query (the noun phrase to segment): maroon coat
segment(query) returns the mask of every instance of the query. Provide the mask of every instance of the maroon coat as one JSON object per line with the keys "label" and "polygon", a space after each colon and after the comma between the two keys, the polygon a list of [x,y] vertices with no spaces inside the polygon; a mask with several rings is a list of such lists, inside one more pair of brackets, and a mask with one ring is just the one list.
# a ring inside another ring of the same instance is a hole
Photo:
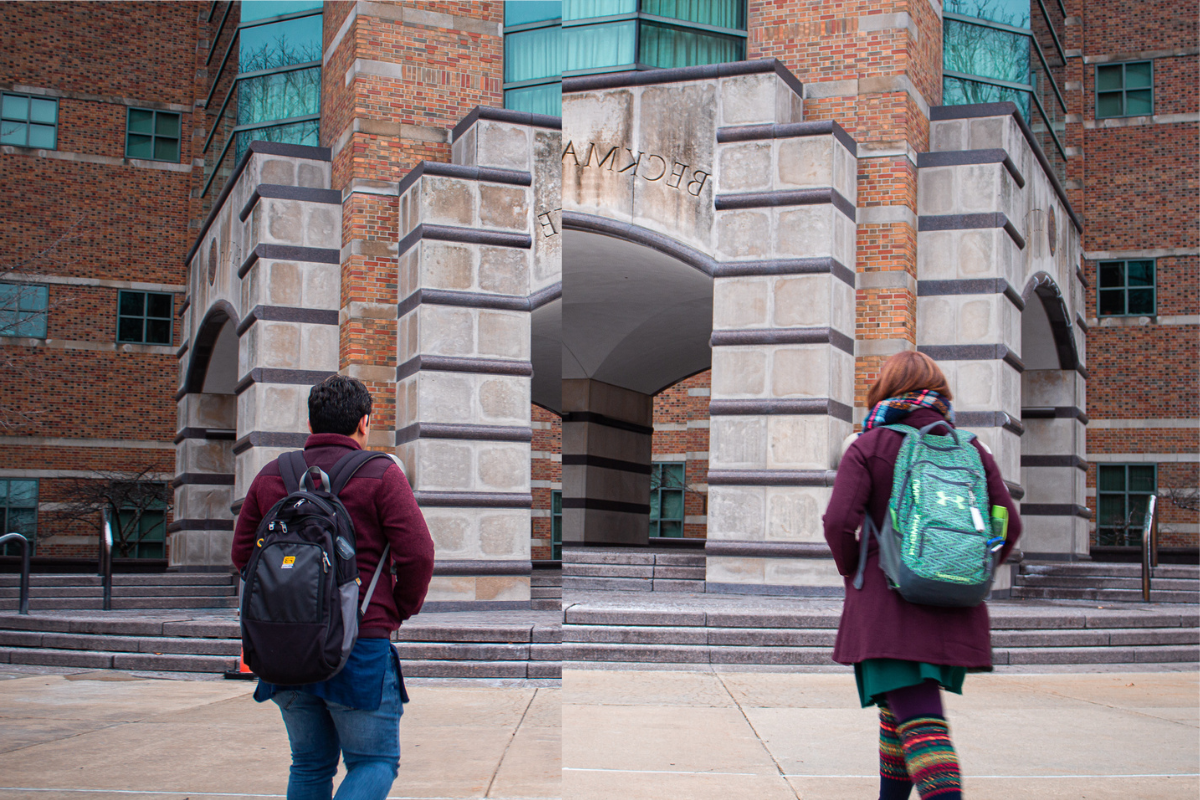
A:
{"label": "maroon coat", "polygon": [[[990,632],[986,603],[973,608],[945,608],[908,603],[887,585],[886,577],[878,564],[878,542],[871,541],[862,591],[851,585],[859,563],[860,545],[856,533],[867,511],[881,528],[891,492],[895,462],[904,437],[898,432],[878,427],[858,437],[848,449],[840,462],[830,504],[823,519],[825,535],[840,573],[845,577],[845,601],[833,656],[836,662],[850,664],[873,658],[892,658],[963,667],[982,667],[991,665]],[[999,559],[1005,560],[1021,534],[1019,515],[994,459],[976,442],[986,473],[990,504],[1007,506],[1009,513],[1008,537]],[[921,408],[911,413],[902,423],[919,428],[944,418],[932,409]]]}
{"label": "maroon coat", "polygon": [[[366,463],[347,484],[339,496],[355,527],[358,566],[364,592],[369,585],[387,542],[391,544],[390,558],[397,572],[394,579],[385,567],[366,612],[360,622],[359,635],[363,638],[387,638],[402,622],[420,610],[432,576],[434,557],[434,546],[426,524],[403,472],[392,459],[376,459]],[[265,513],[287,494],[275,460],[263,468],[251,484],[237,520],[232,548],[232,561],[240,571],[245,568],[253,549],[257,528]],[[362,448],[350,437],[336,434],[313,434],[308,437],[304,450],[305,460],[309,466],[318,466],[327,472],[346,454]]]}

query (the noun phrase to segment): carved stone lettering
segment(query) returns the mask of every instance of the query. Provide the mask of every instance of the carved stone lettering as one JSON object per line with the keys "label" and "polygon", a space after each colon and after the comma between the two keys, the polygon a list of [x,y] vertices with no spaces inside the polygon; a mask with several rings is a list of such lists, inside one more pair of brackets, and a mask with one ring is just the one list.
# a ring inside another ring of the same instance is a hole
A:
{"label": "carved stone lettering", "polygon": [[[673,189],[686,191],[690,196],[699,197],[712,172],[693,168],[688,164],[653,153],[637,151],[627,147],[605,146],[590,142],[577,149],[572,140],[568,141],[563,151],[562,160],[565,165],[572,165],[579,169],[597,169],[619,174],[626,174],[650,182],[662,181],[665,185]],[[623,152],[629,162],[621,166],[618,159]],[[584,153],[581,159],[580,150]]]}

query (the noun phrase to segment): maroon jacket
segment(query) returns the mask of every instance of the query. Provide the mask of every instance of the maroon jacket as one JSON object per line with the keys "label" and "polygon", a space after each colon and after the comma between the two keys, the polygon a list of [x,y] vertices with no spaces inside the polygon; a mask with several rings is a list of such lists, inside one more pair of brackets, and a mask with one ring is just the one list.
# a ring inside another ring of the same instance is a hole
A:
{"label": "maroon jacket", "polygon": [[[393,579],[385,567],[359,629],[360,638],[387,638],[403,621],[420,611],[433,572],[434,546],[424,519],[402,470],[392,459],[375,459],[363,465],[342,491],[340,498],[354,523],[358,563],[363,592],[370,583],[386,543],[391,545],[390,558],[397,573]],[[253,480],[238,516],[232,546],[232,561],[239,571],[245,568],[253,549],[257,528],[265,513],[287,494],[276,461],[270,461]],[[349,451],[362,449],[351,437],[336,434],[312,434],[307,440],[304,450],[306,463],[328,471]]]}
{"label": "maroon jacket", "polygon": [[[878,427],[858,437],[845,453],[839,465],[830,503],[824,518],[824,533],[840,573],[845,577],[845,600],[833,657],[839,663],[850,664],[873,658],[892,658],[963,667],[982,667],[991,665],[990,630],[986,603],[973,608],[945,608],[908,603],[887,585],[885,575],[878,565],[878,543],[871,541],[862,591],[851,586],[859,561],[860,545],[856,533],[867,511],[878,526],[882,526],[891,492],[894,467],[904,435],[898,432]],[[1005,505],[1009,512],[1008,538],[999,558],[1005,560],[1021,534],[1019,515],[994,459],[975,441],[986,473],[990,505]],[[917,429],[944,418],[936,411],[923,408],[912,412],[903,422]]]}

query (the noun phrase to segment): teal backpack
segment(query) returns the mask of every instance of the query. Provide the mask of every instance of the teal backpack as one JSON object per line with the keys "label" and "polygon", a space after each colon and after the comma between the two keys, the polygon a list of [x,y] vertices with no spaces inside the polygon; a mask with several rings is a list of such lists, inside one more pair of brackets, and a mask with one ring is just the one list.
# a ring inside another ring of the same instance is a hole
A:
{"label": "teal backpack", "polygon": [[[883,426],[906,434],[895,464],[892,492],[882,530],[878,530],[869,514],[864,519],[860,558],[853,586],[861,590],[871,536],[879,540],[880,564],[890,584],[908,602],[933,606],[968,607],[980,604],[990,592],[997,553],[1004,541],[1002,534],[993,536],[986,478],[981,458],[971,442],[974,436],[939,421],[920,429],[898,424]],[[948,429],[950,435],[934,435],[929,432],[940,425]]]}

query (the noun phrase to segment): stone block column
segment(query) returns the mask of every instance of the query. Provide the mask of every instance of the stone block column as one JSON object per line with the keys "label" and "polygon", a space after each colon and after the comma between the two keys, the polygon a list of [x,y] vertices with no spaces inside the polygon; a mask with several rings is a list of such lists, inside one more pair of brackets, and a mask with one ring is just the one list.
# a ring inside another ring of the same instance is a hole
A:
{"label": "stone block column", "polygon": [[233,527],[230,506],[234,499],[235,464],[232,448],[236,433],[236,398],[233,394],[192,393],[181,396],[177,407],[176,462],[174,481],[174,504],[169,567],[176,570],[218,569],[227,562]]}
{"label": "stone block column", "polygon": [[1083,410],[1086,382],[1075,370],[1030,370],[1025,373],[1022,388],[1022,420],[1026,430],[1021,442],[1021,483],[1025,490],[1021,506],[1025,530],[1020,547],[1030,559],[1074,560],[1089,557],[1089,527],[1086,497],[1086,425],[1088,418]]}
{"label": "stone block column", "polygon": [[841,582],[823,539],[821,517],[828,502],[842,443],[850,432],[854,390],[856,144],[835,122],[720,127],[717,132],[717,182],[715,234],[718,263],[714,268],[707,573],[709,591],[807,595],[841,594]]}
{"label": "stone block column", "polygon": [[481,108],[456,129],[455,138],[474,145],[456,148],[455,155],[471,164],[423,162],[398,184],[399,290],[397,350],[395,446],[433,536],[438,559],[427,602],[440,607],[529,607],[531,504],[531,312],[541,298],[535,290],[535,141],[545,133],[528,115]]}
{"label": "stone block column", "polygon": [[563,380],[563,544],[609,545],[647,545],[649,532],[650,487],[653,422],[653,396],[593,380]]}

